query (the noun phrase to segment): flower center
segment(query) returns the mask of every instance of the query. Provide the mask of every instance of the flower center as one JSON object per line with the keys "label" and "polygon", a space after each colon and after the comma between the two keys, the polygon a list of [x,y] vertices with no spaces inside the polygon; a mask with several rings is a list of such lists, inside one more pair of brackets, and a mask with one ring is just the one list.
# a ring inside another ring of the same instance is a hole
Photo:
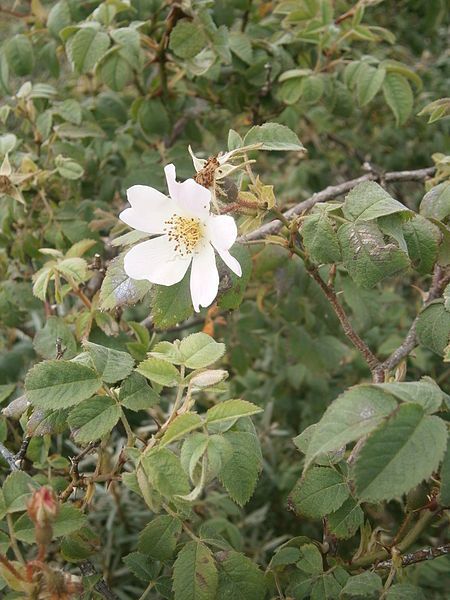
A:
{"label": "flower center", "polygon": [[175,250],[182,255],[187,255],[193,252],[193,251],[203,236],[202,226],[200,220],[195,218],[174,215],[165,222],[166,226],[165,230],[168,234],[169,240],[175,242]]}

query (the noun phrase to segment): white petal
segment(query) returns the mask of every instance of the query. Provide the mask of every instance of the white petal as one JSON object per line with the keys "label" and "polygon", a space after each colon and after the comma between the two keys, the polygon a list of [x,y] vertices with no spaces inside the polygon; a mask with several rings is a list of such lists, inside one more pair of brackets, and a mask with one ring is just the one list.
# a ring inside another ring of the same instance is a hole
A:
{"label": "white petal", "polygon": [[185,215],[205,218],[208,216],[210,208],[211,192],[192,179],[188,179],[181,183],[176,181],[176,173],[174,164],[170,164],[165,167],[166,180],[171,198],[175,201],[182,210]]}
{"label": "white petal", "polygon": [[237,259],[232,256],[228,250],[217,249],[218,254],[219,254],[223,261],[237,276],[242,277],[242,269],[240,264]]}
{"label": "white petal", "polygon": [[207,222],[208,230],[208,234],[210,241],[217,250],[222,249],[228,250],[234,243],[237,237],[237,227],[233,217],[226,215],[211,215]]}
{"label": "white petal", "polygon": [[191,297],[195,311],[199,313],[200,306],[207,307],[213,302],[217,295],[219,283],[219,277],[215,257],[214,250],[208,242],[198,254],[194,254],[192,264],[190,283]]}
{"label": "white petal", "polygon": [[124,268],[127,275],[134,279],[146,279],[153,283],[168,286],[178,283],[184,277],[193,256],[182,256],[175,252],[174,247],[174,243],[169,241],[168,236],[164,235],[135,245],[125,256],[124,261]]}
{"label": "white petal", "polygon": [[135,185],[127,190],[127,198],[131,206],[120,213],[119,218],[124,222],[135,229],[148,233],[155,234],[164,232],[165,221],[169,219],[176,211],[177,207],[173,200],[151,187],[142,185]]}

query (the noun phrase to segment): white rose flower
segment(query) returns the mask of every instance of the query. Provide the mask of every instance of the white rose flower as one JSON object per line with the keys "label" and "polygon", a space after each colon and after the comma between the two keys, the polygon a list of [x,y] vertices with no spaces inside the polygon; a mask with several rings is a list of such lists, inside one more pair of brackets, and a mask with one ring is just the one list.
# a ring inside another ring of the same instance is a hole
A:
{"label": "white rose flower", "polygon": [[155,284],[170,286],[181,281],[192,263],[190,279],[190,288],[193,306],[196,312],[212,303],[218,294],[219,279],[214,249],[223,261],[236,275],[241,276],[242,272],[240,264],[229,252],[237,237],[237,228],[233,218],[227,215],[218,215],[210,213],[211,192],[190,178],[182,183],[176,181],[175,165],[171,164],[164,167],[170,198],[150,186],[136,185],[127,190],[127,197],[131,207],[124,210],[119,216],[122,221],[138,231],[159,236],[138,244],[129,250],[125,256],[124,267],[128,276],[134,279],[146,279]]}

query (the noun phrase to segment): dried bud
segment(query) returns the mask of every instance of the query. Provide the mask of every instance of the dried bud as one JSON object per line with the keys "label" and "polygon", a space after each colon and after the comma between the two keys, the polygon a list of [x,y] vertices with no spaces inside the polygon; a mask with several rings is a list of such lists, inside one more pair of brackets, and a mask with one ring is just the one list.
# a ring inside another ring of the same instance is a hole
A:
{"label": "dried bud", "polygon": [[192,377],[191,381],[191,385],[196,388],[205,388],[213,386],[219,383],[224,380],[228,377],[227,371],[223,370],[208,370],[196,374]]}
{"label": "dried bud", "polygon": [[30,518],[38,527],[42,527],[53,522],[56,518],[59,512],[59,505],[56,496],[52,489],[44,486],[34,492],[31,499],[28,504],[27,511]]}

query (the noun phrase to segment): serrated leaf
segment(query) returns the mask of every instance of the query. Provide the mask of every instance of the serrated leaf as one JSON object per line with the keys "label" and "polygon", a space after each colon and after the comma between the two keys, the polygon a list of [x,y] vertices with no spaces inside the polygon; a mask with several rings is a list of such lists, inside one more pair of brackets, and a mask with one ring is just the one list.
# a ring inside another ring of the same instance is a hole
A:
{"label": "serrated leaf", "polygon": [[371,66],[366,63],[363,63],[363,68],[358,70],[356,81],[358,102],[360,106],[364,106],[372,100],[381,88],[386,75],[386,70],[383,68],[376,68]]}
{"label": "serrated leaf", "polygon": [[320,454],[336,450],[350,442],[354,441],[373,431],[379,424],[397,408],[397,403],[393,397],[380,390],[355,386],[337,398],[329,407],[313,432],[307,451],[305,459],[305,468]]}
{"label": "serrated leaf", "polygon": [[110,88],[115,91],[122,91],[131,78],[133,74],[133,71],[129,62],[123,55],[123,51],[118,46],[114,46],[102,59],[98,66],[97,71],[100,75],[102,81]]}
{"label": "serrated leaf", "polygon": [[161,515],[154,518],[144,529],[139,536],[138,550],[153,560],[160,560],[162,561],[170,559],[174,554],[178,538],[182,529],[182,522],[176,517],[168,515]]}
{"label": "serrated leaf", "polygon": [[73,37],[70,38],[67,44],[66,49],[68,56],[74,70],[80,73],[85,73],[93,69],[96,64],[105,53],[109,47],[110,43],[110,39],[107,34],[92,27],[85,27],[78,30]]}
{"label": "serrated leaf", "polygon": [[403,583],[398,583],[391,586],[388,590],[386,596],[386,600],[427,600],[425,595],[423,589],[412,584],[413,583],[405,582]]}
{"label": "serrated leaf", "polygon": [[90,355],[96,371],[103,381],[111,384],[124,379],[130,374],[134,366],[134,361],[130,354],[90,342],[85,341],[83,345]]}
{"label": "serrated leaf", "polygon": [[402,125],[408,118],[412,111],[414,100],[413,94],[410,86],[406,78],[396,73],[388,73],[385,78],[383,84],[383,91],[385,99],[396,119],[397,126]]}
{"label": "serrated leaf", "polygon": [[301,233],[306,251],[313,261],[317,263],[323,263],[327,264],[341,261],[341,252],[337,235],[332,221],[324,210],[318,213],[307,216],[303,222],[301,229]]}
{"label": "serrated leaf", "polygon": [[25,380],[25,387],[29,401],[38,408],[55,410],[72,406],[88,398],[97,391],[102,383],[95,372],[85,365],[63,360],[54,360],[40,363],[34,366],[28,373]]}
{"label": "serrated leaf", "polygon": [[319,519],[330,513],[336,511],[346,500],[349,496],[349,489],[341,474],[335,469],[323,467],[313,467],[301,478],[297,482],[290,494],[290,501],[297,513],[312,519]]}
{"label": "serrated leaf", "polygon": [[298,568],[304,572],[311,575],[317,575],[323,572],[323,561],[322,556],[319,550],[316,545],[312,544],[305,544],[300,547],[300,558],[297,564]]}
{"label": "serrated leaf", "polygon": [[180,381],[180,374],[175,366],[165,360],[153,357],[152,356],[139,364],[136,370],[146,378],[160,385],[171,387],[176,386]]}
{"label": "serrated leaf", "polygon": [[11,513],[22,511],[26,509],[27,504],[31,497],[33,489],[38,489],[40,486],[26,473],[22,471],[14,471],[7,476],[2,486],[4,505],[6,512]]}
{"label": "serrated leaf", "polygon": [[358,456],[354,468],[356,492],[360,500],[373,502],[388,500],[407,492],[429,476],[437,469],[445,451],[447,440],[447,431],[444,421],[438,417],[426,415],[420,406],[412,403],[401,405],[394,415],[369,436]]}
{"label": "serrated leaf", "polygon": [[445,309],[445,304],[441,301],[436,301],[424,309],[419,315],[417,323],[416,331],[419,343],[441,356],[443,355],[446,347],[449,343],[450,339],[450,312]]}
{"label": "serrated leaf", "polygon": [[171,50],[178,56],[185,59],[192,58],[201,52],[207,43],[207,40],[203,30],[199,25],[186,19],[180,19],[170,34],[170,38],[169,45]]}
{"label": "serrated leaf", "polygon": [[145,377],[136,372],[132,372],[123,382],[119,391],[119,400],[121,405],[133,411],[145,410],[159,403],[160,399],[159,395],[151,387],[148,383]]}
{"label": "serrated leaf", "polygon": [[123,253],[111,261],[102,284],[100,295],[100,308],[107,310],[126,305],[133,305],[140,301],[151,288],[152,284],[145,280],[135,280],[130,278],[125,272],[123,266]]}
{"label": "serrated leaf", "polygon": [[244,137],[244,145],[262,144],[260,150],[283,151],[305,151],[304,147],[301,143],[297,135],[290,129],[287,126],[276,123],[266,123],[263,125],[258,125],[251,128]]}
{"label": "serrated leaf", "polygon": [[161,439],[160,446],[163,447],[185,436],[192,431],[199,428],[203,425],[203,421],[197,413],[188,412],[177,416],[170,424]]}
{"label": "serrated leaf", "polygon": [[349,578],[341,592],[340,597],[343,600],[358,598],[379,598],[379,594],[381,593],[383,586],[380,576],[374,573],[368,571]]}
{"label": "serrated leaf", "polygon": [[[52,539],[68,535],[80,529],[86,524],[87,520],[86,516],[79,510],[72,506],[66,504],[61,506],[58,514],[55,520],[52,524]],[[27,514],[23,514],[14,524],[14,529],[17,539],[26,543],[31,544],[35,543],[35,525],[28,516]]]}
{"label": "serrated leaf", "polygon": [[215,600],[264,600],[266,592],[266,586],[264,575],[255,563],[243,554],[233,550],[221,552],[218,557],[219,577],[217,593]]}
{"label": "serrated leaf", "polygon": [[72,409],[69,415],[68,420],[69,425],[74,431],[75,440],[80,443],[87,443],[98,439],[111,432],[114,427],[120,418],[121,414],[120,408],[114,400],[108,396],[97,396],[85,400]]}
{"label": "serrated leaf", "polygon": [[162,495],[170,498],[174,496],[182,496],[188,494],[190,490],[187,476],[181,466],[179,458],[172,452],[166,448],[156,448],[144,454],[141,460],[144,470],[148,477],[151,485]]}
{"label": "serrated leaf", "polygon": [[384,216],[401,212],[409,212],[408,208],[393,198],[378,184],[372,181],[368,181],[359,184],[353,188],[347,196],[342,207],[344,215],[347,219],[358,222],[367,221],[371,221]]}
{"label": "serrated leaf", "polygon": [[385,244],[383,235],[375,223],[367,222],[343,224],[338,231],[338,236],[341,247],[344,265],[352,278],[359,286],[367,288],[372,287],[385,278],[398,273],[409,266],[409,261],[407,255],[393,244]]}
{"label": "serrated leaf", "polygon": [[155,326],[161,329],[165,329],[183,321],[193,314],[193,310],[190,292],[189,281],[189,271],[180,282],[171,286],[154,285],[152,289],[152,307],[151,312]]}
{"label": "serrated leaf", "polygon": [[205,333],[199,332],[190,335],[182,340],[180,344],[179,349],[184,365],[190,369],[196,369],[208,367],[222,357],[225,352],[225,345],[222,343],[217,343],[212,337]]}
{"label": "serrated leaf", "polygon": [[420,211],[421,215],[427,218],[433,218],[439,221],[442,221],[450,215],[450,181],[444,181],[427,192],[423,198],[420,205]]}
{"label": "serrated leaf", "polygon": [[134,575],[143,581],[148,582],[154,580],[158,575],[159,569],[159,565],[151,562],[146,555],[139,552],[133,552],[124,557],[123,561]]}
{"label": "serrated leaf", "polygon": [[424,377],[418,382],[398,382],[379,384],[369,384],[391,394],[404,402],[410,402],[420,404],[425,412],[430,414],[438,411],[444,401],[446,396],[434,380],[428,377]]}
{"label": "serrated leaf", "polygon": [[439,245],[441,240],[441,234],[437,226],[425,218],[419,215],[415,215],[413,219],[404,223],[403,230],[409,256],[414,266],[420,274],[426,274],[431,271],[438,256]]}
{"label": "serrated leaf", "polygon": [[58,410],[49,412],[40,410],[35,410],[28,421],[26,430],[27,434],[34,437],[46,435],[58,434],[64,432],[68,426],[67,420],[68,410]]}
{"label": "serrated leaf", "polygon": [[364,514],[358,503],[352,498],[348,498],[339,509],[329,515],[327,520],[329,529],[332,534],[339,539],[349,539],[355,534],[364,521]]}
{"label": "serrated leaf", "polygon": [[238,431],[229,431],[224,434],[224,438],[231,444],[233,451],[232,455],[225,464],[219,474],[219,478],[233,500],[242,505],[248,501],[253,493],[261,469],[262,459],[259,443],[257,438],[253,433]]}
{"label": "serrated leaf", "polygon": [[56,357],[56,345],[57,339],[61,339],[62,347],[65,349],[64,356],[67,360],[71,358],[76,354],[76,341],[69,327],[61,317],[51,316],[47,318],[45,326],[37,332],[34,338],[33,343],[36,352],[45,359],[51,359]]}
{"label": "serrated leaf", "polygon": [[262,412],[263,409],[248,401],[237,399],[231,399],[218,404],[209,409],[206,414],[206,423],[209,425],[230,421],[234,421],[239,418],[244,416],[248,416]]}
{"label": "serrated leaf", "polygon": [[218,578],[217,569],[211,552],[207,546],[201,542],[191,541],[186,544],[179,553],[174,565],[173,588],[175,596],[175,600],[211,600],[216,597]]}

